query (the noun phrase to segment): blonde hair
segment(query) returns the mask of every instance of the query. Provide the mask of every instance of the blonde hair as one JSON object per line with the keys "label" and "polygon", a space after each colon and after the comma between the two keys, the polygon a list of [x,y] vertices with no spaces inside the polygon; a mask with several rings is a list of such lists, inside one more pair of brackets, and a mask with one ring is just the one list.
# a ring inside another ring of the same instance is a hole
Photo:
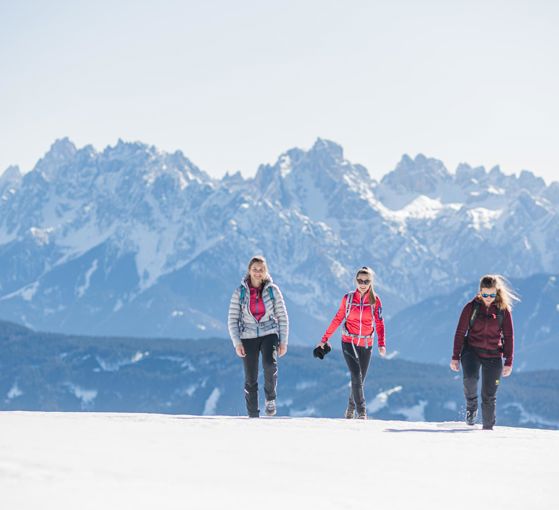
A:
{"label": "blonde hair", "polygon": [[488,275],[484,275],[480,280],[479,288],[496,288],[496,294],[495,303],[498,308],[502,310],[511,310],[514,301],[520,301],[520,299],[516,293],[512,289],[507,280],[502,276],[497,274],[495,275],[490,274]]}
{"label": "blonde hair", "polygon": [[360,274],[365,274],[369,277],[370,281],[369,298],[370,304],[376,304],[376,295],[374,289],[374,280],[375,274],[373,270],[369,267],[363,266],[356,273],[355,277],[356,281]]}
{"label": "blonde hair", "polygon": [[264,279],[264,280],[268,280],[269,278],[269,273],[268,266],[266,260],[263,256],[253,256],[249,262],[248,264],[247,271],[245,278],[246,279],[250,278],[250,271],[252,266],[256,263],[264,264],[263,265],[266,273]]}

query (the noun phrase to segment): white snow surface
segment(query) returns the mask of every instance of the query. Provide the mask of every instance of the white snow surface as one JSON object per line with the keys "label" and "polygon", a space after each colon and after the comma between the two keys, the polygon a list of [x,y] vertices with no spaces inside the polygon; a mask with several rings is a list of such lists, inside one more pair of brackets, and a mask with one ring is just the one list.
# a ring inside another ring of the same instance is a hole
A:
{"label": "white snow surface", "polygon": [[499,427],[487,432],[456,422],[438,423],[308,418],[265,418],[180,416],[145,414],[4,412],[0,414],[0,506],[6,509],[79,510],[98,509],[250,509],[318,508],[323,509],[437,509],[470,510],[481,502],[493,509],[546,510],[554,507],[559,491],[556,480],[559,473],[559,431]]}

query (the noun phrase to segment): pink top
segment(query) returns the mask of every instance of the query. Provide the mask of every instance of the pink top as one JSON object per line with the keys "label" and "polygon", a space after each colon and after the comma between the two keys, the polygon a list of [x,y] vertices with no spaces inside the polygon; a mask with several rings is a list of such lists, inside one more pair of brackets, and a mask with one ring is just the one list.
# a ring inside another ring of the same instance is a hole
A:
{"label": "pink top", "polygon": [[249,281],[250,299],[250,311],[254,318],[259,322],[261,318],[265,315],[265,306],[264,301],[262,297],[262,288],[257,288],[252,286]]}

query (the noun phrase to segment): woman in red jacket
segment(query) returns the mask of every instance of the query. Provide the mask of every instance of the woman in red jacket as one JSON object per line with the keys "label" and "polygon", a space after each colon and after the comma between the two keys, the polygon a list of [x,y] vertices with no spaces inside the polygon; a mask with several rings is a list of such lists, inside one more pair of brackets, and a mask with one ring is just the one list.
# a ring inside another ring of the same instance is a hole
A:
{"label": "woman in red jacket", "polygon": [[[508,377],[512,371],[514,348],[514,335],[511,311],[512,301],[518,299],[500,275],[486,275],[481,278],[479,292],[475,298],[464,306],[456,329],[453,352],[450,368],[454,371],[459,371],[462,363],[464,390],[466,401],[466,424],[475,425],[478,407],[478,398],[477,394],[480,369],[482,374],[481,394],[482,398],[482,415],[483,429],[492,430],[495,423],[496,394],[501,376]],[[503,355],[505,359],[503,368]]]}
{"label": "woman in red jacket", "polygon": [[357,289],[345,295],[336,314],[318,346],[323,348],[340,324],[345,320],[344,328],[342,334],[342,351],[351,375],[351,390],[345,416],[349,419],[354,418],[356,410],[358,419],[367,419],[365,396],[363,386],[370,362],[373,344],[373,334],[376,325],[379,355],[385,356],[386,352],[381,300],[376,294],[373,287],[374,279],[374,273],[371,268],[364,266],[358,270],[356,277]]}

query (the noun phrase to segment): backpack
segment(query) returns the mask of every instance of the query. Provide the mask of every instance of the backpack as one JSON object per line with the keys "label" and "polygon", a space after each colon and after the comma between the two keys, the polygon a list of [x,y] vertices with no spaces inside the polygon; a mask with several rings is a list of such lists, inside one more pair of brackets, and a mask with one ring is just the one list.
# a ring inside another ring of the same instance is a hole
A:
{"label": "backpack", "polygon": [[[346,295],[346,306],[345,319],[343,335],[345,335],[353,338],[364,339],[368,339],[373,337],[373,332],[369,335],[358,335],[350,333],[347,329],[347,319],[349,315],[351,310],[351,306],[353,305],[353,299],[355,292],[351,292]],[[373,323],[375,319],[374,316],[374,311],[376,304],[376,302],[368,305],[371,309]],[[381,313],[379,308],[379,314]],[[359,306],[364,307],[360,304]]]}
{"label": "backpack", "polygon": [[[355,292],[351,292],[347,294],[346,295],[346,306],[345,319],[346,321],[350,313],[352,304],[353,303],[353,299]],[[374,310],[376,303],[377,302],[374,303],[369,305],[371,309],[371,312],[373,316],[373,321],[374,319]]]}
{"label": "backpack", "polygon": [[[246,288],[244,285],[240,285],[240,304],[241,310],[246,296]],[[270,297],[275,307],[275,298],[272,286],[270,285],[268,288],[268,292]]]}
{"label": "backpack", "polygon": [[[499,349],[491,350],[490,349],[474,348],[477,352],[478,351],[489,354],[501,354],[504,350],[504,336],[502,330],[502,326],[504,318],[504,313],[502,309],[498,308],[497,311],[497,318],[499,322],[499,327],[501,334],[501,346]],[[469,333],[476,319],[480,309],[481,303],[476,299],[473,303],[471,317],[470,315],[469,326],[465,336],[464,343],[465,345],[469,345],[468,344]]]}

